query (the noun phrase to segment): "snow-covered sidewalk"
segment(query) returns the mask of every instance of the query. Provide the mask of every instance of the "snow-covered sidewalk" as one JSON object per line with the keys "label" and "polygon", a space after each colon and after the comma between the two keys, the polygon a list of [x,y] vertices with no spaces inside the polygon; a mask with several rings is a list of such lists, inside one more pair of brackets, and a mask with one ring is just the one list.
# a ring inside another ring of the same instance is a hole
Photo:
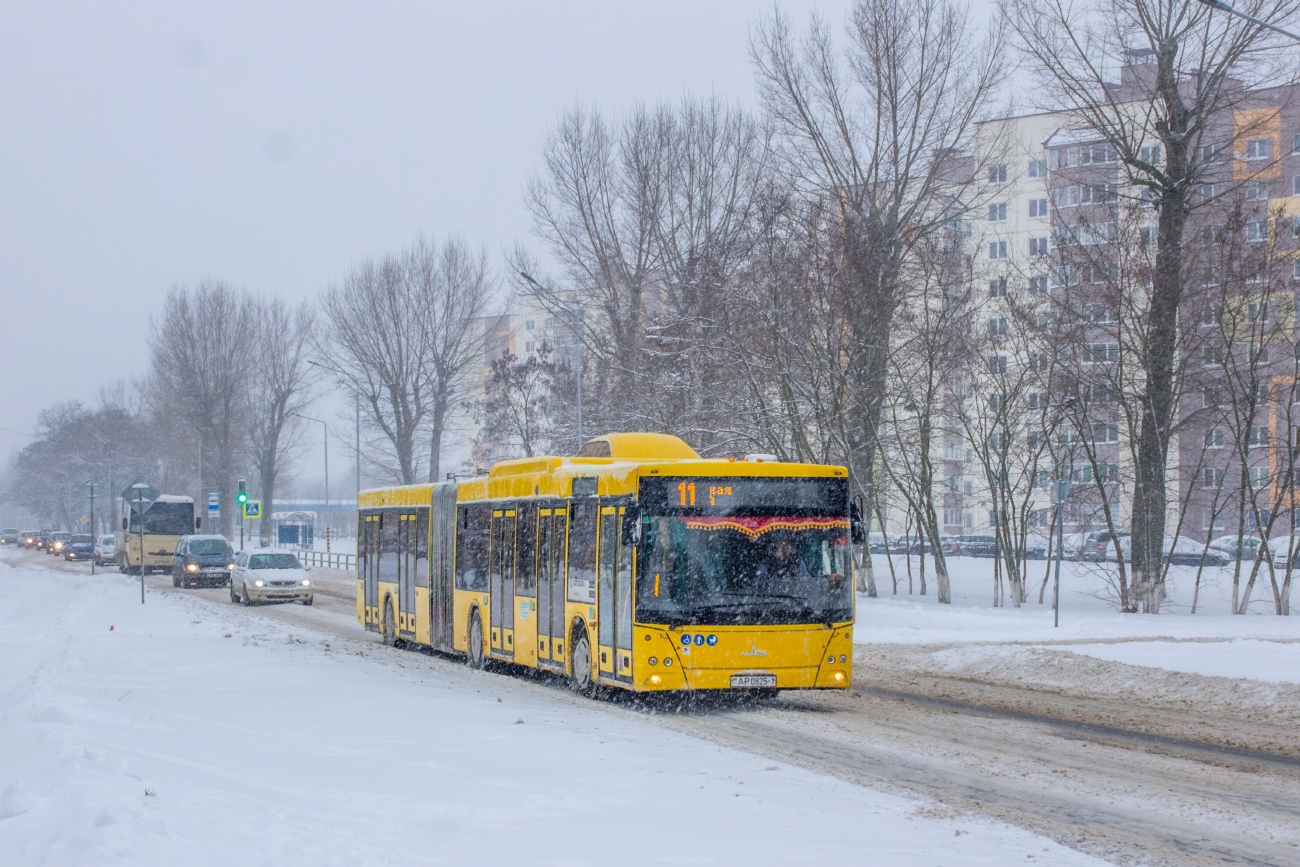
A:
{"label": "snow-covered sidewalk", "polygon": [[855,786],[674,733],[633,712],[575,700],[561,692],[498,675],[471,672],[440,660],[284,625],[257,613],[152,590],[142,607],[135,584],[115,574],[94,577],[12,568],[0,561],[0,852],[6,865],[453,864],[753,864],[820,863],[900,865],[1100,864],[1030,833],[980,820],[944,817],[920,802]]}

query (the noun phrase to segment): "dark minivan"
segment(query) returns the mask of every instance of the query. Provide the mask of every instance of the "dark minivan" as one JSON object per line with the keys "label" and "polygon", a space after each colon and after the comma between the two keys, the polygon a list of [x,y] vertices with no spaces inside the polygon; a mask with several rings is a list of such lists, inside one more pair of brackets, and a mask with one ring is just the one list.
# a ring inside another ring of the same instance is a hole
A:
{"label": "dark minivan", "polygon": [[174,554],[172,572],[174,587],[197,585],[225,586],[229,580],[234,561],[233,547],[222,535],[189,535],[181,539]]}

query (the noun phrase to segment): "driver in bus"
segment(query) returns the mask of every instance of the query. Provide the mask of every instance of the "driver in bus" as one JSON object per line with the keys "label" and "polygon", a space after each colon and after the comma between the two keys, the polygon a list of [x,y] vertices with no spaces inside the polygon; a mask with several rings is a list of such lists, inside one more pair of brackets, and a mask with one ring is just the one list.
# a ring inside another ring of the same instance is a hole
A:
{"label": "driver in bus", "polygon": [[779,539],[773,545],[768,555],[761,563],[758,571],[760,580],[775,582],[788,579],[792,577],[801,582],[806,581],[812,577],[803,558],[796,556],[794,546],[789,540]]}

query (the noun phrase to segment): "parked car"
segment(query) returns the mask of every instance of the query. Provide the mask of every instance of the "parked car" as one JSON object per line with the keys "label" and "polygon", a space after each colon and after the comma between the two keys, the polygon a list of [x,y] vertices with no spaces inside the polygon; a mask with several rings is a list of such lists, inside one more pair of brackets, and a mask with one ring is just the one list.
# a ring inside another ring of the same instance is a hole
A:
{"label": "parked car", "polygon": [[18,544],[20,539],[20,530],[17,528],[5,528],[0,531],[0,544]]}
{"label": "parked car", "polygon": [[293,551],[273,549],[259,549],[251,551],[240,552],[235,558],[230,590],[231,601],[252,604],[257,602],[296,601],[306,605],[313,605],[314,593],[308,572]]}
{"label": "parked car", "polygon": [[47,553],[57,556],[62,555],[72,535],[70,532],[61,531],[50,534],[48,542],[45,549]]}
{"label": "parked car", "polygon": [[[1079,559],[1086,562],[1117,561],[1131,533],[1122,531],[1112,535],[1109,531],[1100,531],[1088,534],[1085,538],[1080,549]],[[1119,547],[1116,546],[1116,539],[1119,543]]]}
{"label": "parked car", "polygon": [[1207,548],[1205,543],[1186,537],[1181,536],[1174,538],[1166,536],[1164,542],[1163,551],[1169,563],[1174,565],[1203,566],[1224,566],[1230,559],[1224,553],[1213,548]]}
{"label": "parked car", "polygon": [[174,553],[172,568],[173,586],[178,587],[202,584],[224,586],[230,581],[236,558],[231,545],[222,535],[191,535],[182,537]]}
{"label": "parked car", "polygon": [[94,560],[96,565],[103,566],[111,563],[115,563],[116,559],[115,548],[115,537],[112,535],[103,535],[97,541],[94,548]]}
{"label": "parked car", "polygon": [[873,532],[868,535],[868,549],[870,553],[885,553],[889,544],[889,540],[885,533]]}
{"label": "parked car", "polygon": [[1224,555],[1229,559],[1254,560],[1261,548],[1261,539],[1257,536],[1245,536],[1227,535],[1216,538],[1210,542],[1210,547]]}
{"label": "parked car", "polygon": [[1025,544],[1023,556],[1027,559],[1036,559],[1040,560],[1047,557],[1049,549],[1049,539],[1045,536],[1034,534],[1028,534],[1025,540]]}
{"label": "parked car", "polygon": [[961,554],[966,556],[992,558],[997,554],[997,539],[991,535],[965,535],[958,538],[958,542]]}
{"label": "parked car", "polygon": [[38,547],[39,531],[35,529],[24,529],[21,534],[21,544],[26,549],[33,549]]}
{"label": "parked car", "polygon": [[85,561],[91,560],[94,555],[94,537],[90,534],[72,534],[62,550],[65,561],[70,561],[74,560]]}
{"label": "parked car", "polygon": [[1266,555],[1271,556],[1274,568],[1283,570],[1287,568],[1289,559],[1295,554],[1296,558],[1292,568],[1300,570],[1300,552],[1295,551],[1300,544],[1300,536],[1282,536],[1284,537],[1271,538],[1267,540]]}

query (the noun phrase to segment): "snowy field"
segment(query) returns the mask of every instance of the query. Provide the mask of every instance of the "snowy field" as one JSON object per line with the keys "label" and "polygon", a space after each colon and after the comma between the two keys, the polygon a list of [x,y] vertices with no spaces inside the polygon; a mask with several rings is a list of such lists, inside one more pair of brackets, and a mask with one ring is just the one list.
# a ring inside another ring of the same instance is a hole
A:
{"label": "snowy field", "polygon": [[387,649],[363,638],[291,626],[258,612],[153,589],[142,607],[136,582],[114,573],[91,577],[8,565],[0,556],[0,861],[7,865],[84,865],[659,864],[836,864],[910,865],[1101,864],[1025,831],[933,810],[926,803],[866,789],[668,731],[642,712],[578,700],[555,688],[466,669],[429,656]]}

